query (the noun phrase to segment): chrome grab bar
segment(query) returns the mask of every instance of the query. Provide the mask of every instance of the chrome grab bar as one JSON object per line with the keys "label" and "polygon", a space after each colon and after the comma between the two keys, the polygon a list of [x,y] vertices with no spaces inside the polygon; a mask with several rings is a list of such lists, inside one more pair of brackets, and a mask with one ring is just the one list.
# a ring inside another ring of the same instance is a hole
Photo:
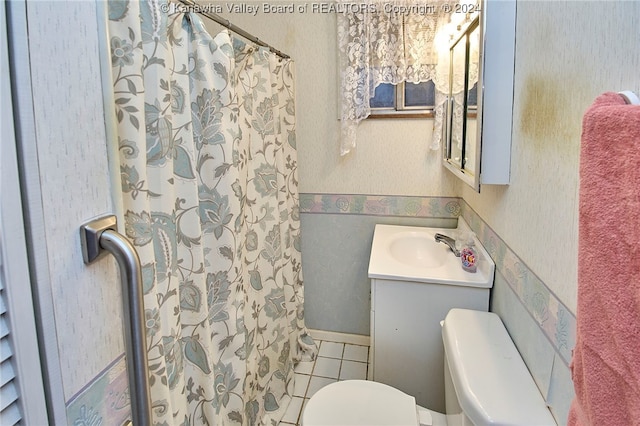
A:
{"label": "chrome grab bar", "polygon": [[80,228],[84,262],[89,264],[102,257],[108,252],[115,257],[119,266],[122,288],[126,355],[133,426],[146,426],[152,424],[150,390],[146,338],[146,328],[143,301],[142,278],[140,259],[133,245],[122,235],[116,231],[116,217],[111,215],[96,219],[84,224]]}

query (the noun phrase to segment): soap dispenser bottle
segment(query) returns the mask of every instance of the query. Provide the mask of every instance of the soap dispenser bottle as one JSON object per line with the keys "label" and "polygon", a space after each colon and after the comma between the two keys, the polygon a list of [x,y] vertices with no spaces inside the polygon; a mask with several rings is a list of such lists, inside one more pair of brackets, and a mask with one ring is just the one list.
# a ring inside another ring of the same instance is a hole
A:
{"label": "soap dispenser bottle", "polygon": [[478,257],[477,252],[475,246],[475,242],[474,238],[473,233],[469,233],[462,238],[462,249],[460,250],[460,254],[461,264],[463,269],[468,272],[475,273],[477,270],[477,265]]}

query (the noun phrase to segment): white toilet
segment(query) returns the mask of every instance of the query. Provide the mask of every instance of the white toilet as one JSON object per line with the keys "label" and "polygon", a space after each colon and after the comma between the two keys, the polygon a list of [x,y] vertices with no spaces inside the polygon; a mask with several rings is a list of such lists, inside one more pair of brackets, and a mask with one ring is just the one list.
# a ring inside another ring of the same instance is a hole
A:
{"label": "white toilet", "polygon": [[358,425],[367,426],[384,425],[388,426],[487,425],[520,425],[543,426],[556,424],[529,372],[498,316],[492,313],[461,309],[452,309],[443,321],[442,334],[445,351],[445,387],[446,415],[416,405],[414,398],[392,387],[372,381],[352,380],[337,382],[320,389],[307,403],[302,418],[302,426]]}

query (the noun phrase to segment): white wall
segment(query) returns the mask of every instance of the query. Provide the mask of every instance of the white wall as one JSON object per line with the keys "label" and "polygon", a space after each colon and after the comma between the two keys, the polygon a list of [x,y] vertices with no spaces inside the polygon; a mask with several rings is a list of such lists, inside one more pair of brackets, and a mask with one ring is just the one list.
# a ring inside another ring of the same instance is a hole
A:
{"label": "white wall", "polygon": [[[53,385],[52,403],[57,414],[54,422],[63,424],[65,402],[81,389],[123,352],[120,287],[116,263],[108,257],[90,266],[83,264],[79,232],[80,225],[90,219],[113,211],[107,155],[100,69],[96,3],[92,1],[80,2],[27,2],[28,36],[19,41],[30,63],[21,62],[18,69],[22,107],[33,103],[31,111],[22,110],[21,143],[26,155],[23,162],[26,176],[29,213],[28,221],[35,252],[36,283],[43,320],[48,367]],[[24,76],[30,76],[32,87],[27,87],[28,79]],[[25,6],[16,1],[15,8]]]}
{"label": "white wall", "polygon": [[627,90],[640,91],[640,72],[639,33],[640,2],[568,1],[519,1],[517,8],[517,31],[511,184],[507,187],[483,186],[479,195],[465,186],[462,192],[463,198],[502,238],[572,312],[576,313],[579,161],[582,115],[601,92]]}

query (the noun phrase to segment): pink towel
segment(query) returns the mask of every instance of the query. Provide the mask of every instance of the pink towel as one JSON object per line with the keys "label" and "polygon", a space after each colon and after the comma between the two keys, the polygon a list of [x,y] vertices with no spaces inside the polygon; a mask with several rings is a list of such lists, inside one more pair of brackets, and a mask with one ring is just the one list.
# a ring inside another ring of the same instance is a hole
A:
{"label": "pink towel", "polygon": [[580,170],[577,335],[571,368],[575,392],[568,419],[568,425],[616,426],[640,425],[640,106],[627,105],[617,93],[605,93],[597,98],[583,118]]}

